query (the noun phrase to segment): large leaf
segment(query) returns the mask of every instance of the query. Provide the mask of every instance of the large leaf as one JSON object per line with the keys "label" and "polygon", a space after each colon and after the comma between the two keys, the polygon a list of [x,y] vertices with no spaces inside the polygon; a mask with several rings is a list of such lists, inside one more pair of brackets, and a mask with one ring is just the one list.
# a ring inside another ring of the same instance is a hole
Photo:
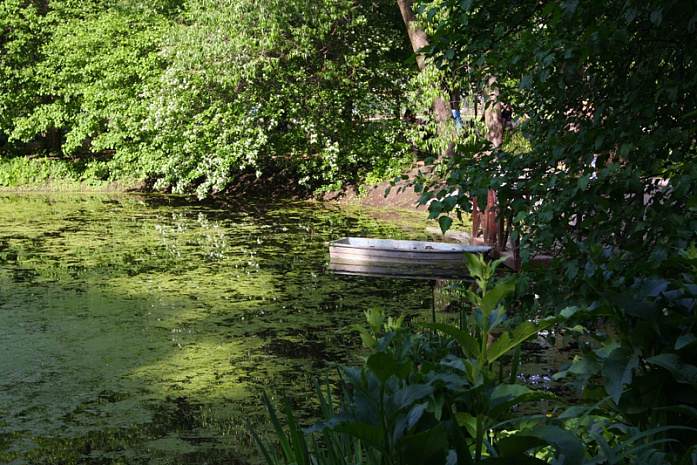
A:
{"label": "large leaf", "polygon": [[489,417],[496,418],[509,414],[511,410],[514,406],[528,402],[543,400],[560,400],[558,396],[550,392],[539,390],[532,390],[526,386],[503,384],[497,386],[493,391],[490,397],[490,408]]}
{"label": "large leaf", "polygon": [[619,403],[622,394],[624,390],[624,385],[631,383],[634,369],[638,368],[639,364],[639,359],[638,355],[625,348],[618,347],[610,353],[603,363],[602,372],[605,382],[605,387],[607,392],[615,403]]}
{"label": "large leaf", "polygon": [[406,429],[409,430],[415,426],[421,418],[423,414],[428,407],[428,402],[421,403],[423,404],[418,404],[411,409],[409,411],[406,417]]}
{"label": "large leaf", "polygon": [[449,446],[447,438],[447,431],[442,423],[438,423],[434,428],[415,434],[402,437],[397,442],[396,446],[399,452],[401,459],[401,463],[417,465],[430,464],[436,465],[445,463]]}
{"label": "large leaf", "polygon": [[[524,452],[537,448],[545,447],[549,444],[542,439],[523,435],[515,435],[513,436],[500,438],[497,442],[497,446],[499,450],[500,455],[504,457],[508,457],[506,463],[512,463],[510,457],[515,456],[526,456]],[[518,457],[516,457],[515,463],[518,463]]]}
{"label": "large leaf", "polygon": [[479,256],[475,254],[468,252],[464,252],[467,260],[467,267],[471,275],[476,278],[484,276],[486,273],[486,262]]}
{"label": "large leaf", "polygon": [[397,376],[399,372],[399,365],[395,359],[390,355],[384,352],[378,352],[370,355],[367,360],[366,363],[367,368],[372,372],[381,383],[385,383],[391,376]]}
{"label": "large leaf", "polygon": [[682,334],[676,341],[675,344],[675,350],[679,350],[684,348],[690,345],[697,344],[697,336],[692,333]]}
{"label": "large leaf", "polygon": [[376,342],[372,335],[365,327],[355,324],[348,327],[359,332],[363,345],[366,349],[371,350],[375,350],[376,346]]}
{"label": "large leaf", "polygon": [[662,309],[663,307],[659,303],[646,301],[639,301],[629,294],[604,294],[604,297],[611,303],[619,306],[629,315],[641,318],[649,319],[657,321],[663,317]]}
{"label": "large leaf", "polygon": [[378,426],[355,422],[349,423],[341,423],[334,425],[331,429],[336,432],[344,433],[373,445],[378,446],[382,444],[384,437],[384,432],[382,428]]}
{"label": "large leaf", "polygon": [[647,363],[662,367],[669,371],[673,377],[678,383],[697,384],[697,366],[686,363],[676,354],[663,353],[647,359]]}
{"label": "large leaf", "polygon": [[497,442],[502,455],[509,456],[513,456],[528,450],[547,445],[554,447],[556,456],[564,455],[564,465],[581,465],[584,457],[584,449],[580,439],[571,433],[557,426],[543,425],[527,430],[521,432],[507,438],[502,438]]}
{"label": "large leaf", "polygon": [[452,218],[448,216],[443,215],[438,218],[438,220],[442,234],[444,234],[448,231],[453,222]]}
{"label": "large leaf", "polygon": [[518,397],[531,391],[530,387],[519,385],[514,385],[502,384],[495,387],[490,396],[490,406],[495,407],[500,404],[507,401],[518,398]]}
{"label": "large leaf", "polygon": [[390,397],[389,401],[395,410],[399,410],[407,408],[416,402],[431,394],[435,389],[433,386],[424,384],[413,384],[400,389]]}
{"label": "large leaf", "polygon": [[497,282],[495,286],[486,293],[479,304],[480,308],[486,317],[500,304],[503,299],[515,290],[515,280],[510,279]]}

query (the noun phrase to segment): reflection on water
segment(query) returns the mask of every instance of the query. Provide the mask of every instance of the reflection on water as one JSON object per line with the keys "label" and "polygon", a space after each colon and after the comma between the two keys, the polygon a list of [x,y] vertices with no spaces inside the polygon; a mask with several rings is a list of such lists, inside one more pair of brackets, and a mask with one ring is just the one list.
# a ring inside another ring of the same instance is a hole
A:
{"label": "reflection on water", "polygon": [[392,312],[428,312],[432,296],[428,282],[338,276],[328,273],[326,242],[347,235],[420,239],[366,215],[313,203],[190,204],[180,198],[147,196],[30,196],[0,195],[0,413],[0,463],[250,463],[258,461],[252,441],[244,426],[244,418],[264,430],[265,411],[259,397],[264,388],[274,395],[287,390],[308,414],[313,413],[311,376],[322,376],[328,362],[345,360],[347,345],[356,344],[352,334],[339,331],[350,324],[363,322],[362,311],[379,303]]}

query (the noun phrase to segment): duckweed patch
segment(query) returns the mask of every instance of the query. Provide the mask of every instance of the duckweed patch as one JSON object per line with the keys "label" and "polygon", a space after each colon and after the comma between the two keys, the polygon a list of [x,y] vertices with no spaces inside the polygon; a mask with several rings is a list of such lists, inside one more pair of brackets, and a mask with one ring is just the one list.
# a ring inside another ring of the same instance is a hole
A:
{"label": "duckweed patch", "polygon": [[346,360],[346,352],[358,342],[341,329],[364,318],[362,312],[378,303],[393,313],[411,312],[416,317],[430,314],[431,288],[428,282],[338,276],[327,272],[327,241],[348,235],[420,239],[418,231],[405,229],[356,210],[308,202],[191,203],[180,197],[114,194],[72,195],[0,194],[0,359],[0,462],[16,464],[43,463],[166,464],[257,463],[256,448],[243,423],[246,418],[261,432],[268,428],[261,393],[264,388],[274,397],[283,390],[299,401],[306,418],[314,416],[311,376],[322,376],[331,362]]}

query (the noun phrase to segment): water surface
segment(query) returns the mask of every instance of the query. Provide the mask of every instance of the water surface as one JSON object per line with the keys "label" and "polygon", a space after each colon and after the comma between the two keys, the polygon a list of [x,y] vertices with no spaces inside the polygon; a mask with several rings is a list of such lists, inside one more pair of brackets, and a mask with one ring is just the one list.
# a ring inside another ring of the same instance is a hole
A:
{"label": "water surface", "polygon": [[324,373],[329,362],[344,361],[356,338],[341,329],[363,321],[362,311],[379,303],[395,314],[430,315],[431,289],[429,282],[338,276],[327,271],[327,241],[348,235],[405,239],[429,239],[420,233],[357,210],[315,203],[254,201],[200,204],[175,197],[128,195],[0,195],[0,462],[15,464],[147,464],[256,463],[259,457],[244,424],[245,418],[264,431],[266,418],[260,393],[265,389],[277,400],[280,392],[287,391],[300,411],[312,413],[311,379]]}

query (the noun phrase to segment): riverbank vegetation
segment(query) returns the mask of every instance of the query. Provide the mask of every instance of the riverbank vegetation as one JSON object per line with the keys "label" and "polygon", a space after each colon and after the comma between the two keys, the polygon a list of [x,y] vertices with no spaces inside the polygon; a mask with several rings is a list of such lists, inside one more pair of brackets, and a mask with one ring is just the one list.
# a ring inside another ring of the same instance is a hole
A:
{"label": "riverbank vegetation", "polygon": [[[334,402],[332,386],[314,383],[323,420],[308,428],[300,427],[286,398],[283,403],[283,422],[268,396],[264,398],[280,442],[264,440],[251,429],[268,465],[293,464],[508,464],[512,463],[585,465],[596,464],[694,464],[697,457],[697,429],[694,399],[695,379],[693,333],[680,328],[683,322],[694,320],[695,288],[665,281],[655,281],[639,292],[644,297],[608,296],[609,303],[594,308],[566,307],[555,316],[509,325],[504,299],[515,291],[514,279],[498,279],[495,272],[503,260],[487,263],[480,257],[467,255],[475,286],[457,288],[467,296],[459,326],[441,323],[421,323],[421,331],[402,327],[401,319],[388,318],[379,307],[366,311],[367,327],[353,325],[364,343],[366,355],[355,364],[340,366],[344,381],[340,399]],[[555,376],[569,381],[581,394],[569,402],[549,391],[524,385],[517,376],[521,342],[547,331],[564,339],[564,344],[580,344],[580,353]],[[589,320],[605,318],[602,331],[590,330]],[[697,261],[693,257],[691,277],[694,283]]]}
{"label": "riverbank vegetation", "polygon": [[[480,129],[487,137],[453,138],[446,130],[437,134],[442,143],[456,142],[453,156],[432,157],[433,169],[411,181],[434,218],[447,230],[453,214],[471,210],[476,197],[480,209],[496,208],[498,217],[508,219],[513,240],[520,240],[524,273],[516,280],[521,291],[518,310],[531,319],[559,318],[557,332],[578,342],[582,353],[558,372],[582,393],[581,405],[549,412],[549,417],[490,419],[489,410],[508,400],[517,405],[518,390],[506,391],[505,400],[475,399],[478,387],[492,397],[506,384],[487,387],[483,379],[454,380],[459,376],[476,374],[472,337],[479,329],[476,318],[488,314],[489,305],[473,302],[473,322],[463,329],[437,328],[452,337],[440,343],[456,347],[436,357],[453,385],[422,377],[433,360],[410,360],[398,330],[388,325],[383,339],[358,367],[344,370],[351,388],[338,416],[311,430],[346,434],[365,450],[366,463],[511,463],[695,463],[697,418],[694,401],[697,368],[694,364],[696,281],[697,206],[695,169],[697,132],[695,55],[697,11],[689,2],[521,2],[420,2],[421,26],[430,39],[421,51],[445,75],[458,75],[467,85],[485,92],[489,110],[502,112],[504,104],[513,104],[519,118],[506,128],[492,124]],[[526,143],[503,143],[506,130],[522,135]],[[546,267],[533,267],[531,258],[547,254]],[[523,326],[511,326],[501,337],[512,338]],[[442,404],[440,394],[452,387],[455,392]],[[493,190],[497,202],[484,204]],[[460,363],[447,358],[463,353]],[[346,443],[329,435],[327,441]],[[488,437],[479,431],[488,424]]]}
{"label": "riverbank vegetation", "polygon": [[388,2],[311,2],[302,6],[293,2],[246,2],[162,1],[143,4],[128,1],[38,2],[11,0],[0,6],[3,82],[0,86],[0,132],[4,134],[5,158],[26,149],[64,160],[76,160],[87,179],[137,178],[158,191],[196,194],[200,197],[222,191],[247,169],[258,174],[281,171],[310,192],[334,189],[372,174],[383,178],[397,173],[412,162],[411,144],[405,141],[399,116],[413,71],[405,62],[411,55],[398,12]]}
{"label": "riverbank vegetation", "polygon": [[[475,362],[488,348],[469,353],[472,334],[489,320],[455,330],[438,327],[453,339],[433,337],[427,341],[449,348],[424,362],[439,367],[427,372],[413,347],[415,335],[397,326],[389,326],[361,368],[346,372],[354,389],[376,389],[380,403],[399,400],[392,417],[357,421],[367,404],[349,392],[344,407],[356,415],[341,425],[328,422],[323,429],[349,435],[378,449],[377,463],[411,463],[413,444],[439,437],[431,459],[449,463],[499,459],[511,454],[531,463],[695,463],[697,417],[695,360],[697,279],[697,6],[690,0],[604,0],[547,2],[368,0],[227,2],[161,0],[144,4],[128,1],[53,2],[9,0],[0,5],[0,26],[4,82],[0,83],[0,130],[6,137],[0,183],[13,186],[54,177],[94,182],[129,179],[159,191],[205,196],[226,191],[247,172],[259,177],[281,172],[284,183],[302,186],[314,194],[388,177],[406,178],[445,232],[457,215],[492,208],[510,227],[510,240],[519,242],[523,271],[508,294],[519,310],[518,320],[552,318],[566,337],[580,336],[582,354],[560,372],[582,391],[586,405],[551,416],[491,424],[507,437],[501,442],[482,433],[487,412],[514,399],[523,391],[490,382]],[[499,315],[497,306],[470,290],[473,315]],[[30,165],[18,156],[37,140],[45,157]],[[400,175],[419,158],[427,165],[414,176]],[[466,115],[462,125],[449,116],[453,110]],[[546,266],[532,266],[537,256],[546,256]],[[573,438],[557,431],[561,424],[571,429]],[[447,357],[459,342],[457,359]],[[297,429],[293,441],[304,440]]]}

